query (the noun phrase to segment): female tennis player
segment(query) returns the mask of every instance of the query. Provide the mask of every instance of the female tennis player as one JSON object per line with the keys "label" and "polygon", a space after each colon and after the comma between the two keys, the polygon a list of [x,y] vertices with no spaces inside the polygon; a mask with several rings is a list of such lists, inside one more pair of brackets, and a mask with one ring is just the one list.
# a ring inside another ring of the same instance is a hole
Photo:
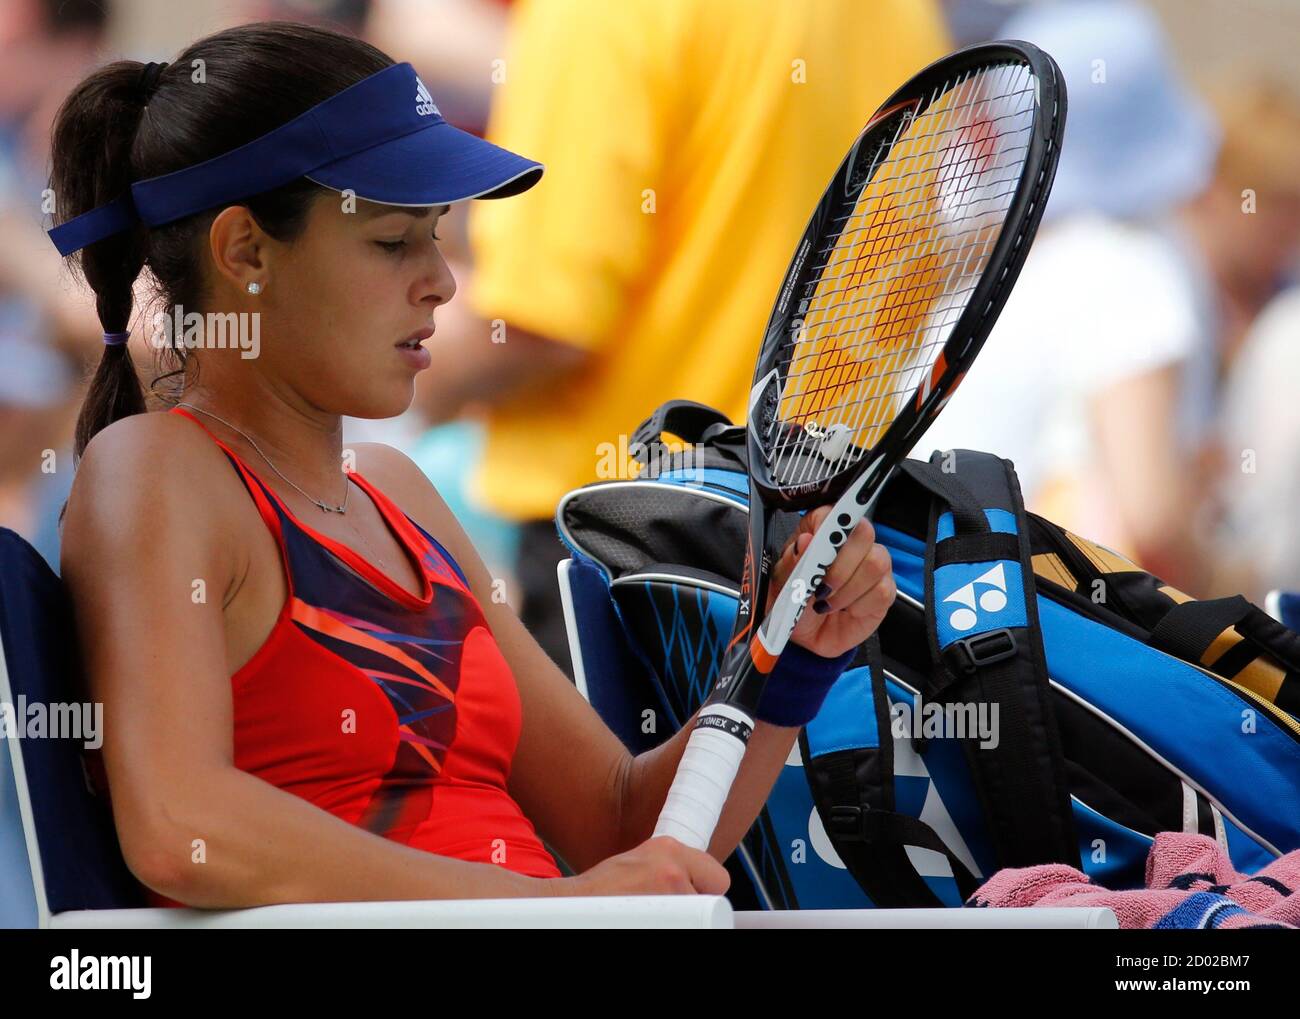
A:
{"label": "female tennis player", "polygon": [[[92,73],[67,97],[54,126],[51,185],[57,206],[51,238],[93,289],[106,343],[77,427],[78,474],[65,513],[61,570],[72,594],[91,696],[104,704],[103,772],[126,862],[157,903],[228,908],[285,902],[726,891],[724,861],[757,815],[798,734],[860,642],[874,631],[894,597],[887,555],[864,522],[846,543],[767,686],[749,751],[707,854],[651,835],[693,725],[652,751],[632,757],[493,592],[492,578],[438,493],[405,455],[377,443],[343,449],[341,417],[388,418],[409,408],[418,371],[438,369],[434,314],[456,291],[433,232],[451,202],[507,198],[537,184],[542,166],[449,126],[412,68],[355,39],[315,28],[277,22],[237,27],[200,40],[167,65],[118,61]],[[127,345],[135,284],[144,267],[165,324],[199,312],[202,324],[166,334],[170,409],[150,412]],[[829,508],[807,513],[776,568],[777,591]],[[235,329],[256,315],[258,345],[235,343]],[[573,873],[564,877],[543,838]]]}

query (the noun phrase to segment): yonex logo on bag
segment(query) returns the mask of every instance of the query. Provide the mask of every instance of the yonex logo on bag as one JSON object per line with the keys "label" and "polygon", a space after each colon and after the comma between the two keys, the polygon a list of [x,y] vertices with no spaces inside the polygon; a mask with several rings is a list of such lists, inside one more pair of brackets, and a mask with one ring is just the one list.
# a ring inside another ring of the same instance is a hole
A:
{"label": "yonex logo on bag", "polygon": [[[1007,585],[1003,563],[999,562],[990,569],[944,598],[944,603],[955,602],[960,606],[953,610],[949,618],[949,624],[954,630],[965,632],[973,628],[978,622],[978,608],[990,613],[999,612],[1007,606]],[[980,587],[986,588],[981,592]]]}
{"label": "yonex logo on bag", "polygon": [[440,115],[440,112],[423,82],[417,76],[417,84],[416,107],[417,113],[421,116]]}

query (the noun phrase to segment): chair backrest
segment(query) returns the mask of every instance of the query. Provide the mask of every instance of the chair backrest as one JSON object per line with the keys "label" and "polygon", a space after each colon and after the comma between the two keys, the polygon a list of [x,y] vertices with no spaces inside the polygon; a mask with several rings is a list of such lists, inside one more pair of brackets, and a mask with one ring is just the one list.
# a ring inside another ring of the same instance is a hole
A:
{"label": "chair backrest", "polygon": [[[643,663],[636,656],[615,613],[601,569],[588,559],[576,557],[559,562],[557,572],[576,685],[581,693],[632,754],[641,753],[661,743],[672,730],[664,704]],[[653,710],[659,716],[653,732],[646,732],[646,710]]]}
{"label": "chair backrest", "polygon": [[[37,902],[38,922],[45,927],[51,914],[78,909],[127,908],[145,905],[144,892],[123,861],[108,803],[92,790],[82,750],[90,735],[84,730],[74,738],[59,738],[53,727],[56,716],[69,719],[73,712],[59,708],[86,703],[70,600],[61,582],[38,553],[15,532],[0,527],[0,702],[21,738],[5,739],[12,760],[15,784]],[[43,715],[47,723],[42,736],[33,726]],[[79,706],[75,714],[86,718]]]}
{"label": "chair backrest", "polygon": [[[663,698],[652,670],[663,667],[663,661],[646,661],[626,631],[603,570],[588,558],[577,553],[558,564],[557,572],[576,685],[601,718],[632,753],[639,754],[662,744],[681,724]],[[732,878],[727,897],[736,910],[754,910],[772,907],[760,899],[754,883],[749,838],[725,864]],[[647,725],[647,710],[655,712],[654,726]]]}

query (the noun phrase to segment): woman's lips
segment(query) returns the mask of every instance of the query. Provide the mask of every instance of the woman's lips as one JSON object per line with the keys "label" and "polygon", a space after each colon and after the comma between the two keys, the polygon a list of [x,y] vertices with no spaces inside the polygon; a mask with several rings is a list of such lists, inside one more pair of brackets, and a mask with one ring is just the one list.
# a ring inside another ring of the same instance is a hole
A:
{"label": "woman's lips", "polygon": [[400,342],[397,346],[415,345],[422,341],[431,337],[434,333],[433,327],[426,327],[412,333],[404,340]]}
{"label": "woman's lips", "polygon": [[411,368],[418,371],[430,368],[432,359],[430,353],[421,346],[422,341],[432,336],[435,330],[427,327],[414,333],[404,341],[395,346]]}

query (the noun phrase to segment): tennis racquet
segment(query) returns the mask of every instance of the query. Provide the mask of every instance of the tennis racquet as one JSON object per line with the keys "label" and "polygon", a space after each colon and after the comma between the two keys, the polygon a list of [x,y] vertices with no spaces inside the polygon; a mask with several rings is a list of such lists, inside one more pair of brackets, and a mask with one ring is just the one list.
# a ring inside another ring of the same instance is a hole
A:
{"label": "tennis racquet", "polygon": [[[706,851],[744,754],[763,688],[807,603],[853,528],[870,512],[887,478],[935,418],[973,361],[1010,292],[1033,238],[1053,179],[1064,125],[1066,96],[1059,69],[1049,56],[1026,42],[1001,42],[968,47],[925,68],[893,94],[867,123],[820,199],[791,260],[762,340],[748,406],[747,433],[751,512],[737,618],[718,681],[699,714],[654,833]],[[771,527],[776,511],[803,511],[833,502],[832,508],[766,613],[770,573],[779,557]]]}

